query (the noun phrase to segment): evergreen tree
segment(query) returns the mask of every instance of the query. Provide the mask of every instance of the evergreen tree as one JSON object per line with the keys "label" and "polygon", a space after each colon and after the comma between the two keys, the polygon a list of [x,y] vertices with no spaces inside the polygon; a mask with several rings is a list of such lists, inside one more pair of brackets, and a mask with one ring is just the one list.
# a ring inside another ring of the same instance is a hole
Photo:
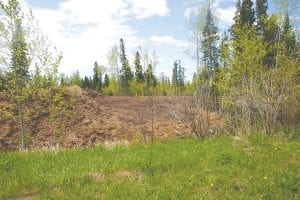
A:
{"label": "evergreen tree", "polygon": [[241,25],[246,26],[253,26],[253,25],[255,21],[255,12],[253,8],[253,4],[252,0],[243,0],[241,5],[240,18]]}
{"label": "evergreen tree", "polygon": [[184,81],[185,77],[184,73],[185,69],[183,68],[181,64],[181,60],[179,60],[178,63],[177,78],[177,87],[179,87],[181,93],[182,92],[183,92],[185,85]]}
{"label": "evergreen tree", "polygon": [[102,92],[103,86],[102,71],[103,67],[104,66],[100,67],[102,66],[99,66],[99,70],[98,75],[99,73],[98,80],[98,85],[96,90],[99,92]]}
{"label": "evergreen tree", "polygon": [[155,87],[156,85],[156,79],[153,73],[153,68],[151,64],[148,64],[148,66],[146,70],[145,78],[146,86],[148,89],[151,88]]}
{"label": "evergreen tree", "polygon": [[82,88],[86,89],[87,88],[91,88],[91,85],[90,80],[86,75],[82,81]]}
{"label": "evergreen tree", "polygon": [[141,58],[139,53],[137,50],[134,63],[135,67],[135,73],[136,79],[139,83],[143,83],[144,82],[143,69],[141,63]]}
{"label": "evergreen tree", "polygon": [[237,0],[236,5],[235,4],[236,8],[235,15],[233,19],[234,19],[234,24],[238,24],[240,22],[241,18],[241,0]]}
{"label": "evergreen tree", "polygon": [[97,91],[101,91],[102,89],[102,73],[101,68],[98,64],[97,62],[94,63],[93,74],[92,89],[96,90]]}
{"label": "evergreen tree", "polygon": [[268,17],[267,12],[268,7],[267,2],[267,0],[256,0],[256,11],[257,27],[257,31],[259,34],[263,34],[265,29],[265,24]]}
{"label": "evergreen tree", "polygon": [[223,35],[220,46],[220,60],[222,64],[222,65],[224,68],[228,68],[228,67],[230,60],[230,43],[229,38],[226,32]]}
{"label": "evergreen tree", "polygon": [[110,82],[108,74],[105,74],[104,81],[104,86],[106,89],[109,85],[109,81]]}
{"label": "evergreen tree", "polygon": [[266,55],[264,59],[264,65],[268,67],[271,67],[276,65],[276,58],[278,50],[278,44],[280,43],[279,38],[280,29],[278,23],[278,18],[276,15],[272,14],[267,20],[265,25],[264,32],[264,37],[263,37],[265,48],[266,46]]}
{"label": "evergreen tree", "polygon": [[98,76],[99,78],[98,72],[98,70],[99,72],[98,67],[99,69],[97,61],[94,62],[93,74],[93,78],[92,89],[96,90],[97,87],[99,83]]}
{"label": "evergreen tree", "polygon": [[35,88],[41,88],[42,86],[42,78],[43,78],[41,74],[41,70],[39,66],[36,64],[35,65],[35,69],[33,77],[32,83]]}
{"label": "evergreen tree", "polygon": [[239,28],[240,24],[241,16],[241,1],[239,0],[237,0],[236,5],[236,9],[234,19],[233,17],[234,22],[231,28],[230,29],[231,34],[233,39],[235,39],[237,36],[237,32]]}
{"label": "evergreen tree", "polygon": [[174,95],[178,95],[177,91],[178,81],[178,62],[176,61],[174,61],[174,66],[172,72],[172,79],[173,93]]}
{"label": "evergreen tree", "polygon": [[61,77],[60,80],[60,84],[61,86],[65,86],[66,84],[65,78],[63,77]]}
{"label": "evergreen tree", "polygon": [[70,77],[67,76],[63,73],[61,73],[59,74],[60,86],[63,86],[70,85]]}
{"label": "evergreen tree", "polygon": [[243,51],[237,43],[241,38],[240,37],[241,33],[246,32],[250,29],[252,31],[256,31],[252,28],[255,26],[253,26],[255,19],[255,12],[253,8],[253,4],[252,0],[242,0],[242,2],[238,0],[236,4],[236,11],[234,19],[234,23],[231,28],[230,30],[232,37],[233,44],[232,46],[235,52],[241,52]]}
{"label": "evergreen tree", "polygon": [[132,78],[133,77],[131,69],[129,65],[128,59],[127,59],[125,51],[125,47],[123,39],[120,39],[120,55],[121,67],[121,71],[120,69],[121,74],[120,77],[123,89],[123,93],[127,94],[127,96],[130,92],[129,91],[129,82]]}
{"label": "evergreen tree", "polygon": [[5,75],[0,69],[0,91],[3,91],[4,90],[6,85]]}
{"label": "evergreen tree", "polygon": [[74,73],[73,74],[71,77],[71,80],[70,81],[71,85],[76,85],[80,87],[81,87],[82,82],[81,81],[80,75],[78,70]]}
{"label": "evergreen tree", "polygon": [[297,41],[296,38],[295,32],[292,27],[290,23],[289,15],[287,12],[284,17],[284,19],[282,31],[282,40],[285,46],[286,52],[287,54],[291,54],[291,55],[295,53],[294,51],[296,46]]}
{"label": "evergreen tree", "polygon": [[215,26],[213,16],[211,10],[211,8],[208,8],[207,13],[204,30],[203,31],[202,51],[203,55],[203,60],[206,68],[210,69],[211,70],[216,68],[219,64],[219,50],[217,47],[217,43],[219,39],[218,34],[218,28]]}

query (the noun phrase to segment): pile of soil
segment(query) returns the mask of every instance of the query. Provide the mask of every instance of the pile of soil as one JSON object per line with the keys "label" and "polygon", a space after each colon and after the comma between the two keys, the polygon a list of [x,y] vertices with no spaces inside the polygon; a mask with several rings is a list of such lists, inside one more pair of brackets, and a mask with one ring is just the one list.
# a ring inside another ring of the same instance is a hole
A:
{"label": "pile of soil", "polygon": [[[26,129],[27,148],[39,148],[56,146],[66,148],[72,148],[92,146],[109,141],[112,142],[122,141],[131,142],[149,142],[154,134],[154,139],[162,139],[185,137],[191,137],[192,135],[189,122],[185,121],[181,113],[190,97],[168,97],[164,96],[146,97],[108,96],[98,95],[90,91],[85,91],[76,86],[64,88],[63,94],[64,104],[60,108],[64,110],[63,114],[57,115],[55,119],[51,118],[51,114],[46,108],[49,104],[49,98],[34,98],[27,100],[25,107],[30,113],[25,121]],[[17,117],[11,118],[5,118],[0,116],[0,150],[12,150],[20,148],[20,132]],[[3,93],[0,96],[0,106],[8,105],[12,100]],[[6,108],[12,112],[16,112],[15,108]]]}

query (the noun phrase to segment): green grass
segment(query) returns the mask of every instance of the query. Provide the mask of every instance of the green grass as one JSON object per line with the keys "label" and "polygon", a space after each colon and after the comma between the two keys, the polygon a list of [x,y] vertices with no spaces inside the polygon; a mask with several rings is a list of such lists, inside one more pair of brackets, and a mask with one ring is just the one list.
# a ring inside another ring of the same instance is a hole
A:
{"label": "green grass", "polygon": [[246,140],[238,140],[224,136],[202,141],[191,139],[169,141],[165,143],[157,143],[149,146],[135,145],[129,147],[119,146],[110,151],[101,146],[90,149],[67,150],[55,152],[47,151],[31,151],[27,153],[16,152],[0,154],[0,199],[300,199],[300,142],[256,135]]}

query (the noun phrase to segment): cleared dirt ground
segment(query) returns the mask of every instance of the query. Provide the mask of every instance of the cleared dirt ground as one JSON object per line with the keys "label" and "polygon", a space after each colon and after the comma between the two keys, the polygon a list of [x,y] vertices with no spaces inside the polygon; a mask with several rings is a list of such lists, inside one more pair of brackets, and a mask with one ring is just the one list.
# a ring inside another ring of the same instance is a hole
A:
{"label": "cleared dirt ground", "polygon": [[[70,87],[64,91],[65,101],[65,105],[63,108],[69,113],[63,115],[56,119],[55,123],[50,123],[50,114],[43,108],[48,105],[48,100],[37,100],[27,103],[27,109],[32,112],[26,121],[27,135],[27,145],[31,148],[40,148],[44,147],[57,146],[65,148],[87,147],[106,142],[143,142],[151,140],[152,126],[153,127],[155,139],[163,140],[169,138],[191,137],[189,122],[185,121],[182,115],[183,110],[186,104],[192,98],[188,97],[126,97],[114,96],[116,97],[101,96],[89,91],[84,91],[77,87]],[[20,144],[20,135],[19,126],[17,120],[12,120],[0,118],[0,150],[11,150],[19,148]],[[11,99],[2,98],[0,100],[2,106]]]}

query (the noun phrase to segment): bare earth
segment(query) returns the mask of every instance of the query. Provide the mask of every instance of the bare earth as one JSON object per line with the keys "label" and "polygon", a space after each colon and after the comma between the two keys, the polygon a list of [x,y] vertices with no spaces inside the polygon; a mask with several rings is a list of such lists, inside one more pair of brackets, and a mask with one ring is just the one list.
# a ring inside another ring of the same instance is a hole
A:
{"label": "bare earth", "polygon": [[[126,97],[114,96],[116,97],[101,96],[82,90],[77,87],[70,87],[65,91],[66,101],[68,101],[65,108],[69,113],[62,116],[55,122],[50,123],[50,113],[43,110],[48,101],[35,101],[28,103],[27,107],[30,108],[32,114],[25,120],[27,131],[27,145],[31,148],[40,148],[44,147],[57,146],[65,148],[72,148],[93,146],[97,144],[108,142],[123,142],[125,143],[149,141],[151,139],[152,127],[152,119],[155,139],[163,140],[168,138],[191,137],[189,123],[185,121],[181,113],[190,97]],[[20,145],[20,134],[18,121],[14,120],[2,119],[0,116],[0,150],[9,150],[18,149]],[[8,101],[10,99],[0,98],[0,106]]]}

